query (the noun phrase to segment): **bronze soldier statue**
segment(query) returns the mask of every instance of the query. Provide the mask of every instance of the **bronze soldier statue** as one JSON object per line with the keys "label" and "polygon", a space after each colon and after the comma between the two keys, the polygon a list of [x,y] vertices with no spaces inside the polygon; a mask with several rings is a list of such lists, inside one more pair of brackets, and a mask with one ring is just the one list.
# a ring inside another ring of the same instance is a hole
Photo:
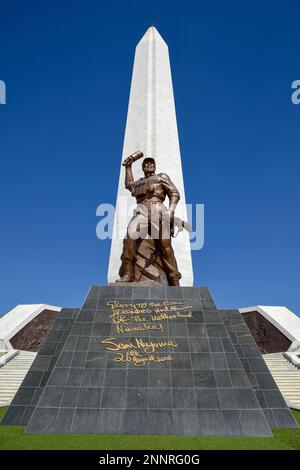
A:
{"label": "bronze soldier statue", "polygon": [[[149,234],[154,241],[156,250],[155,256],[159,255],[168,281],[168,284],[172,286],[178,286],[181,275],[178,270],[177,264],[171,244],[171,236],[174,236],[174,215],[177,204],[180,198],[179,192],[169,177],[164,173],[155,174],[156,166],[154,158],[147,158],[143,159],[142,168],[145,176],[134,182],[132,170],[132,163],[143,156],[143,152],[137,152],[129,157],[122,163],[126,170],[125,181],[125,186],[137,200],[137,208],[134,212],[134,216],[130,221],[128,226],[121,257],[122,263],[119,273],[121,278],[115,282],[124,283],[138,281],[135,277],[135,264],[137,251],[139,244]],[[167,209],[163,204],[167,195],[169,199],[169,208]]]}

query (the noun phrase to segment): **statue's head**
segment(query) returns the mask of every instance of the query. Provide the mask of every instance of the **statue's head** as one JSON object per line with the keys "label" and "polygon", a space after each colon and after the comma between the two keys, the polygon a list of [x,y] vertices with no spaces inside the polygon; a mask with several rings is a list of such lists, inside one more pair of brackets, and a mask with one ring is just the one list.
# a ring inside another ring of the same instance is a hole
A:
{"label": "statue's head", "polygon": [[142,168],[145,175],[145,176],[149,174],[154,174],[156,169],[156,166],[154,158],[150,157],[148,157],[144,159],[142,164]]}

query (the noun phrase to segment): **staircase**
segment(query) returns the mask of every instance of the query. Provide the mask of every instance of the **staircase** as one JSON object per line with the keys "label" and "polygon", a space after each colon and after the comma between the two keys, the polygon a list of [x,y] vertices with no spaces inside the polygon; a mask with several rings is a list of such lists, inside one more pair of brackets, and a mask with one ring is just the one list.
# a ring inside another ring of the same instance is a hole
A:
{"label": "staircase", "polygon": [[264,354],[263,357],[276,383],[282,394],[287,401],[289,406],[296,409],[300,410],[300,370],[291,363],[280,353],[273,354]]}
{"label": "staircase", "polygon": [[21,384],[33,362],[37,354],[36,352],[19,351],[19,354],[14,357],[1,367],[0,368],[0,407],[10,404]]}

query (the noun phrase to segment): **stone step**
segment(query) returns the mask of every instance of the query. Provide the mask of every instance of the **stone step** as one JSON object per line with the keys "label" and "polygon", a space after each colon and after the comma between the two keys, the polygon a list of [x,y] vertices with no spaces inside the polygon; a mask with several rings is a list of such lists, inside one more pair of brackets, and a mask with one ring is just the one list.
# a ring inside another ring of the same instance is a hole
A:
{"label": "stone step", "polygon": [[280,383],[281,386],[289,387],[294,390],[299,392],[300,388],[298,384],[295,385],[293,382],[283,382],[278,381],[275,383]]}
{"label": "stone step", "polygon": [[[287,364],[285,364],[280,361],[264,361],[268,364],[276,365],[280,367],[282,366],[283,368],[285,365]],[[283,358],[283,360],[288,361],[286,362],[297,369],[292,363]]]}
{"label": "stone step", "polygon": [[294,365],[290,363],[284,364],[275,364],[268,362],[265,363],[278,367],[279,369],[282,368],[290,368],[290,367],[294,370],[299,370]]}
{"label": "stone step", "polygon": [[0,376],[0,381],[1,379],[4,380],[11,378],[21,378],[25,376],[27,374],[23,374],[19,373],[21,374],[10,374],[5,377]]}
{"label": "stone step", "polygon": [[25,364],[31,363],[34,359],[19,360],[16,358],[18,357],[14,358],[10,360],[5,364],[3,365],[10,366],[12,364],[20,365]]}
{"label": "stone step", "polygon": [[33,361],[27,361],[22,363],[18,362],[11,362],[12,360],[2,366],[1,371],[4,367],[7,368],[23,367],[26,366],[31,365]]}
{"label": "stone step", "polygon": [[4,381],[8,379],[22,378],[22,377],[24,378],[27,373],[27,371],[24,373],[25,372],[21,373],[10,373],[5,376],[1,376],[0,374],[0,381]]}
{"label": "stone step", "polygon": [[288,383],[286,382],[282,382],[278,381],[275,383],[279,384],[284,387],[288,387],[293,390],[298,391],[300,391],[300,387],[298,387],[293,384],[289,382]]}
{"label": "stone step", "polygon": [[280,386],[286,390],[290,390],[296,393],[299,393],[300,392],[300,388],[296,388],[293,386],[289,384],[282,384],[281,382]]}
{"label": "stone step", "polygon": [[278,375],[282,375],[284,376],[285,374],[289,374],[291,376],[297,377],[299,374],[299,372],[295,372],[292,370],[277,370],[279,369],[272,367],[268,367],[274,371],[274,373]]}
{"label": "stone step", "polygon": [[273,377],[275,377],[279,380],[293,380],[291,381],[295,382],[299,381],[300,384],[299,377],[295,376],[292,374],[288,374],[288,373],[284,375],[280,374],[273,373]]}
{"label": "stone step", "polygon": [[5,364],[0,368],[0,407],[5,405],[12,400],[19,388],[32,364],[36,357],[36,353],[29,353],[21,351],[18,355],[14,357]]}
{"label": "stone step", "polygon": [[287,381],[292,382],[297,384],[298,382],[299,384],[299,378],[290,376],[286,375],[288,376],[278,376],[275,374],[273,374],[273,377],[280,381]]}
{"label": "stone step", "polygon": [[298,395],[294,395],[294,394],[287,391],[288,392],[285,392],[287,397],[292,397],[298,400],[299,398],[300,400],[300,396]]}
{"label": "stone step", "polygon": [[3,377],[7,375],[14,374],[20,374],[24,373],[25,370],[27,372],[30,368],[30,366],[22,369],[12,370],[14,369],[6,370],[5,369],[5,373],[0,373],[0,378],[1,376]]}
{"label": "stone step", "polygon": [[299,378],[288,374],[284,376],[280,375],[272,374],[275,379],[281,381],[286,381],[284,380],[290,381],[297,384],[298,383],[300,383],[299,380]]}
{"label": "stone step", "polygon": [[284,378],[282,377],[276,377],[276,375],[273,375],[274,379],[275,377],[278,382],[286,383],[284,382],[292,383],[297,386],[299,383],[299,379],[295,378],[297,379],[285,377]]}
{"label": "stone step", "polygon": [[4,380],[0,380],[0,384],[4,385],[8,383],[16,382],[20,382],[20,380],[23,380],[25,376],[21,376],[23,377],[9,377],[8,379],[8,377]]}
{"label": "stone step", "polygon": [[281,364],[282,358],[272,359],[274,358],[268,358],[264,357],[265,362],[272,363],[274,363]]}
{"label": "stone step", "polygon": [[35,360],[33,359],[32,359],[24,361],[17,361],[17,360],[13,358],[11,359],[0,367],[0,371],[1,370],[5,367],[8,367],[13,365],[18,366],[20,366],[30,364]]}
{"label": "stone step", "polygon": [[8,383],[11,383],[23,381],[25,376],[21,376],[23,377],[15,377],[7,378],[4,380],[0,380],[0,384],[4,385]]}
{"label": "stone step", "polygon": [[0,394],[3,387],[5,387],[15,385],[20,385],[20,383],[25,379],[22,379],[18,380],[12,380],[1,383]]}
{"label": "stone step", "polygon": [[271,367],[273,367],[277,369],[275,370],[282,371],[286,371],[288,370],[293,371],[297,373],[297,368],[293,366],[289,367],[283,366],[285,367],[279,367],[275,365],[266,364],[269,365]]}
{"label": "stone step", "polygon": [[[279,369],[283,369],[288,368],[287,365],[283,364],[276,364],[268,362],[265,363],[268,364],[272,366],[276,366]],[[289,363],[293,371],[294,370],[298,370],[298,368],[291,363]]]}
{"label": "stone step", "polygon": [[289,367],[285,365],[279,366],[280,365],[265,363],[271,366],[275,367],[279,370],[293,370],[297,372],[298,369],[294,366],[291,363],[291,367]]}
{"label": "stone step", "polygon": [[2,371],[7,368],[9,369],[12,368],[19,368],[31,366],[31,365],[34,361],[32,360],[24,363],[16,362],[15,363],[13,359],[11,360],[5,364],[0,368],[0,371]]}
{"label": "stone step", "polygon": [[0,378],[5,378],[9,376],[11,377],[16,376],[20,376],[28,371],[29,369],[25,368],[27,369],[24,369],[16,371],[7,371],[3,374],[0,373]]}
{"label": "stone step", "polygon": [[1,386],[0,394],[0,396],[2,392],[8,389],[15,389],[17,390],[20,386],[22,382],[13,382],[15,383],[10,383],[5,386]]}
{"label": "stone step", "polygon": [[263,356],[264,360],[270,371],[279,389],[285,398],[288,400],[292,407],[300,408],[300,370],[298,369],[292,364],[281,354],[275,357],[273,356],[271,357]]}
{"label": "stone step", "polygon": [[6,379],[2,381],[0,379],[0,384],[6,385],[5,384],[5,383],[9,383],[18,382],[18,383],[24,380],[25,376],[22,376],[18,377],[12,377],[8,379],[7,377]]}
{"label": "stone step", "polygon": [[297,373],[298,369],[293,366],[289,367],[281,367],[281,368],[275,365],[266,364],[268,365],[268,366],[273,368],[278,371],[284,372],[285,371],[289,371]]}
{"label": "stone step", "polygon": [[298,386],[300,385],[299,380],[297,379],[286,377],[276,377],[274,374],[273,377],[275,380],[276,381],[283,383],[288,383],[292,384],[297,387]]}
{"label": "stone step", "polygon": [[282,384],[289,384],[294,386],[295,387],[299,387],[299,382],[297,381],[287,379],[277,378],[274,376],[275,381]]}
{"label": "stone step", "polygon": [[[9,364],[9,363],[4,367],[7,369],[15,369],[19,368],[30,367],[32,363],[31,360],[30,362],[22,364],[18,363],[19,364],[13,363],[15,364]],[[0,370],[4,369],[3,368],[3,365],[2,368]]]}
{"label": "stone step", "polygon": [[33,360],[28,361],[24,362],[15,362],[14,359],[12,359],[9,361],[0,368],[0,370],[4,370],[3,369],[8,367],[9,368],[13,366],[16,367],[23,367],[24,365],[26,366],[33,363]]}
{"label": "stone step", "polygon": [[6,383],[0,384],[0,394],[1,392],[1,391],[8,387],[15,386],[16,386],[16,387],[20,385],[21,381],[7,381]]}
{"label": "stone step", "polygon": [[24,377],[17,377],[19,378],[15,378],[1,382],[0,383],[0,384],[4,386],[6,384],[16,383],[20,384],[24,379]]}

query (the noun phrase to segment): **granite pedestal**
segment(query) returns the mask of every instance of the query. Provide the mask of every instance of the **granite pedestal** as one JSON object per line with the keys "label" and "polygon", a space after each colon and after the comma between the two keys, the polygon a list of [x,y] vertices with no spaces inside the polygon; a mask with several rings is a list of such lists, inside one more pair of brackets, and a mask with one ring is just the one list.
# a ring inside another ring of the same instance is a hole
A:
{"label": "granite pedestal", "polygon": [[235,310],[218,311],[207,288],[193,287],[120,286],[92,286],[81,309],[65,309],[61,312],[6,415],[2,424],[24,424],[27,433],[102,434],[232,435],[255,436],[272,436],[271,428],[297,426],[260,353],[240,313]]}

